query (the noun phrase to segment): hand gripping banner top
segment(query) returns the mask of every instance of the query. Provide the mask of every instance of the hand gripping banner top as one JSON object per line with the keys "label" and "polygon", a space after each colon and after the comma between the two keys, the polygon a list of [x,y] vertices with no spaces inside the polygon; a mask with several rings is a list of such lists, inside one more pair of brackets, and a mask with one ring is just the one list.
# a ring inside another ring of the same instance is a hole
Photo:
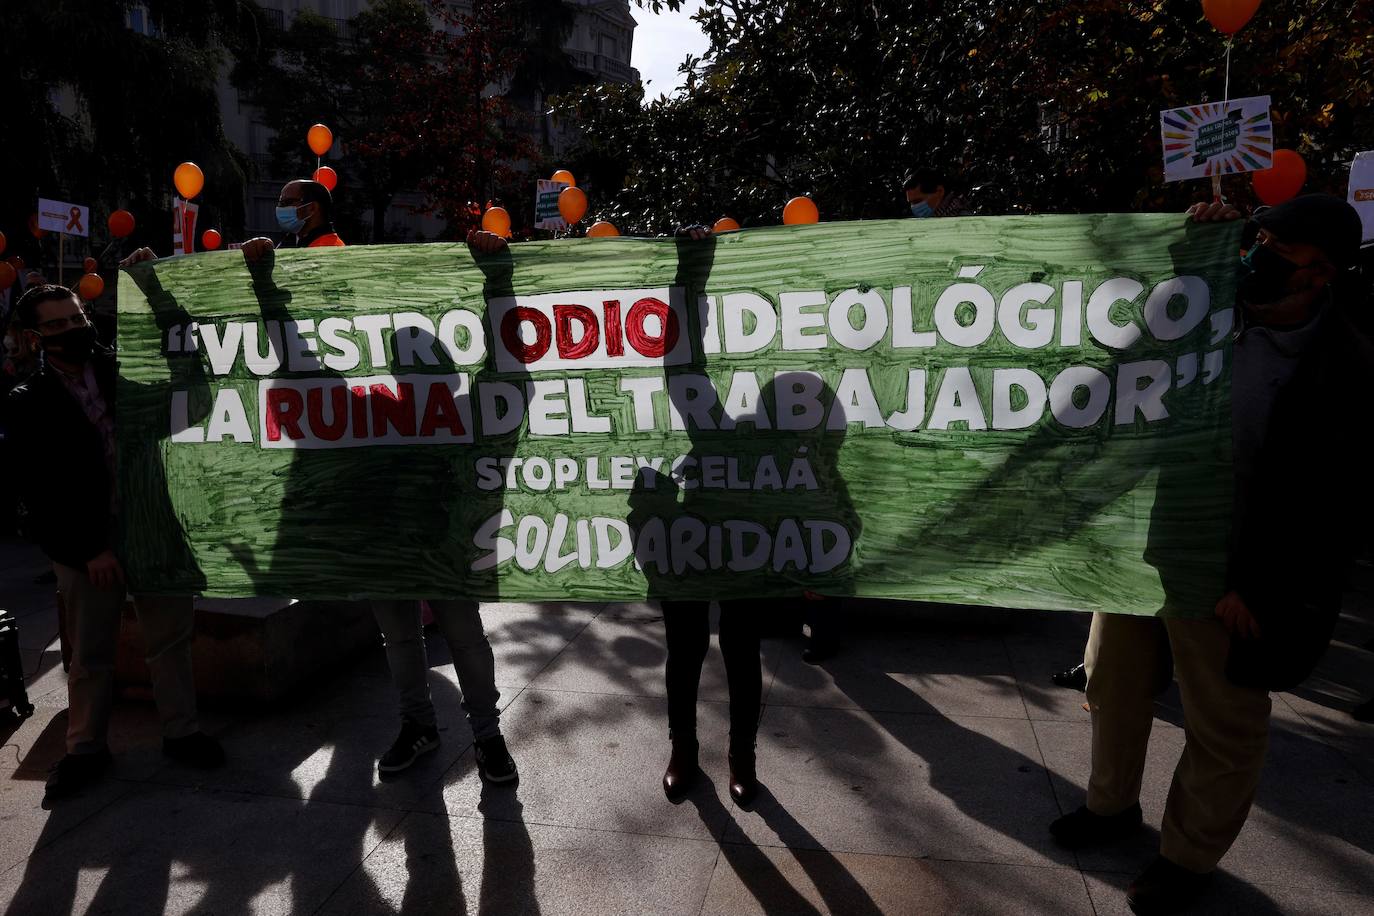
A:
{"label": "hand gripping banner top", "polygon": [[1012,607],[1187,615],[1208,613],[1222,592],[1231,496],[1229,366],[1238,225],[1196,225],[1179,215],[1089,215],[857,222],[761,229],[697,240],[623,238],[526,243],[476,259],[463,245],[438,244],[282,251],[251,266],[235,251],[137,265],[120,276],[118,423],[123,558],[135,589],[220,596],[421,597],[539,600],[858,595]]}

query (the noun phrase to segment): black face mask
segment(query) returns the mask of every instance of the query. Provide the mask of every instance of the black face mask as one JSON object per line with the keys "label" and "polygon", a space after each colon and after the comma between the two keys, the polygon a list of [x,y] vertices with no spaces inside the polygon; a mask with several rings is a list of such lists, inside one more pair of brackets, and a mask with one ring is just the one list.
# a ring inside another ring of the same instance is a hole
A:
{"label": "black face mask", "polygon": [[70,362],[83,363],[89,359],[96,345],[96,333],[94,327],[86,325],[67,330],[57,334],[46,335],[41,338],[44,350]]}
{"label": "black face mask", "polygon": [[1252,305],[1266,305],[1277,301],[1288,294],[1288,284],[1294,274],[1302,268],[1278,254],[1265,245],[1255,245],[1240,262],[1237,294],[1244,301]]}

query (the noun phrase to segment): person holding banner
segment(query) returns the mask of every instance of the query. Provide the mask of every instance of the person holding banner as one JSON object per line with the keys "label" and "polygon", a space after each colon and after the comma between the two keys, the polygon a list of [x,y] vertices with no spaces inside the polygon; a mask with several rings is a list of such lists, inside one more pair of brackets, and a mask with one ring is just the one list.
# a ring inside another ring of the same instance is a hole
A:
{"label": "person holding banner", "polygon": [[[33,537],[53,563],[72,645],[66,756],[53,768],[44,797],[50,799],[72,795],[101,776],[111,760],[105,739],[112,705],[115,652],[127,590],[122,566],[114,551],[118,501],[115,479],[114,355],[98,347],[95,330],[75,293],[63,286],[45,285],[32,288],[17,302],[17,314],[26,339],[41,352],[41,363],[33,378],[10,393],[9,441],[20,478],[29,483],[24,492]],[[162,725],[164,755],[199,769],[222,765],[225,756],[218,742],[198,729],[191,654],[193,611],[190,599],[136,594],[134,598]]]}
{"label": "person holding banner", "polygon": [[[1086,691],[1093,722],[1092,764],[1086,805],[1052,823],[1051,832],[1064,847],[1083,848],[1115,841],[1143,826],[1139,798],[1155,698],[1177,676],[1186,722],[1185,746],[1171,785],[1162,825],[1160,854],[1126,891],[1135,913],[1178,912],[1198,897],[1247,820],[1266,756],[1271,689],[1289,689],[1307,677],[1331,638],[1368,491],[1361,463],[1369,455],[1369,428],[1357,420],[1356,398],[1374,358],[1367,305],[1352,295],[1352,272],[1359,245],[1359,217],[1343,200],[1310,194],[1272,208],[1257,216],[1259,237],[1240,265],[1232,375],[1235,496],[1226,592],[1216,604],[1214,619],[1156,618],[1094,613],[1086,656]],[[1218,203],[1196,205],[1188,214],[1197,222],[1240,219],[1236,209]]]}
{"label": "person holding banner", "polygon": [[[332,224],[333,208],[332,194],[324,185],[312,180],[299,179],[287,183],[281,191],[275,213],[278,224],[286,234],[281,242],[275,245],[268,237],[257,237],[244,242],[241,249],[246,262],[256,263],[268,252],[277,248],[345,247],[345,243],[336,232]],[[156,254],[150,248],[145,247],[137,250],[120,262],[121,268],[157,258]]]}
{"label": "person holding banner", "polygon": [[951,177],[943,172],[932,169],[922,169],[910,173],[904,178],[903,189],[912,216],[916,218],[937,218],[970,216],[975,214]]}

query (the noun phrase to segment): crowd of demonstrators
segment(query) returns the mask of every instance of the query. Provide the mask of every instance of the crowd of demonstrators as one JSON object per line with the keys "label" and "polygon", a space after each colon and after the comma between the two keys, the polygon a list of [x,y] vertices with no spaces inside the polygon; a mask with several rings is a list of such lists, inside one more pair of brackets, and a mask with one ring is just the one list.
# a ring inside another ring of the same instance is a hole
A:
{"label": "crowd of demonstrators", "polygon": [[[1185,707],[1186,741],[1166,804],[1158,856],[1127,890],[1136,913],[1174,912],[1196,899],[1246,822],[1266,756],[1271,690],[1290,688],[1308,675],[1332,636],[1346,576],[1371,505],[1362,462],[1370,451],[1368,424],[1350,423],[1349,407],[1374,363],[1374,304],[1359,279],[1360,223],[1353,208],[1333,196],[1307,195],[1257,214],[1254,239],[1238,267],[1233,379],[1235,507],[1226,588],[1211,619],[1159,619],[1094,613],[1084,667],[1068,676],[1086,691],[1094,730],[1087,804],[1049,825],[1054,839],[1073,849],[1104,844],[1143,828],[1139,796],[1156,694],[1177,678]],[[111,701],[114,646],[126,590],[112,535],[121,510],[115,480],[114,361],[101,346],[78,298],[66,288],[44,284],[28,290],[15,307],[24,346],[39,355],[37,370],[8,399],[10,445],[35,525],[32,534],[54,565],[73,643],[67,752],[49,780],[49,796],[67,795],[97,778],[110,759],[105,740]],[[196,767],[222,764],[223,749],[197,728],[190,655],[192,600],[135,595],[168,755]],[[663,600],[670,759],[661,784],[668,799],[678,803],[698,781],[697,690],[710,639],[709,601]],[[428,601],[453,656],[483,780],[514,785],[518,772],[500,731],[494,658],[476,600],[449,598]],[[382,773],[400,772],[438,744],[419,601],[372,602],[399,700],[401,731],[377,764]],[[759,601],[721,600],[720,641],[730,690],[729,791],[737,805],[749,807],[760,793],[755,750],[761,695]],[[246,261],[256,264],[273,248],[344,246],[332,225],[332,196],[316,181],[292,181],[282,188],[276,213],[284,240],[252,239],[242,247]],[[908,175],[901,188],[915,218],[964,216],[972,212],[959,180],[935,170]],[[807,660],[816,663],[834,654],[840,641],[836,600],[797,597],[810,628]],[[473,231],[466,242],[478,259],[503,252],[508,242],[491,232]],[[1215,203],[1191,208],[1187,218],[1203,223],[1242,219],[1240,211]],[[691,225],[678,232],[682,244],[705,243],[711,230]],[[157,257],[146,247],[125,258],[123,267]]]}

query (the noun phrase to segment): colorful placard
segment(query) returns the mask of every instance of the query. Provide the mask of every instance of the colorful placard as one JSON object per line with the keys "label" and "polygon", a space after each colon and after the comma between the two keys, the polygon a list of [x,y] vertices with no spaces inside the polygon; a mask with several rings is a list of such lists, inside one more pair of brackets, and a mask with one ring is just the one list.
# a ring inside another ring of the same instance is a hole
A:
{"label": "colorful placard", "polygon": [[1178,181],[1262,170],[1272,168],[1273,144],[1269,95],[1183,107],[1161,112],[1160,119],[1166,181]]}
{"label": "colorful placard", "polygon": [[570,185],[546,179],[537,180],[535,208],[536,212],[535,229],[562,230],[567,228],[567,223],[561,216],[558,206],[559,194]]}
{"label": "colorful placard", "polygon": [[38,202],[37,217],[38,228],[55,233],[85,237],[89,236],[89,207],[55,200],[39,198]]}
{"label": "colorful placard", "polygon": [[1348,200],[1360,215],[1362,223],[1362,239],[1366,242],[1374,241],[1374,150],[1358,153],[1352,164],[1348,188]]}

